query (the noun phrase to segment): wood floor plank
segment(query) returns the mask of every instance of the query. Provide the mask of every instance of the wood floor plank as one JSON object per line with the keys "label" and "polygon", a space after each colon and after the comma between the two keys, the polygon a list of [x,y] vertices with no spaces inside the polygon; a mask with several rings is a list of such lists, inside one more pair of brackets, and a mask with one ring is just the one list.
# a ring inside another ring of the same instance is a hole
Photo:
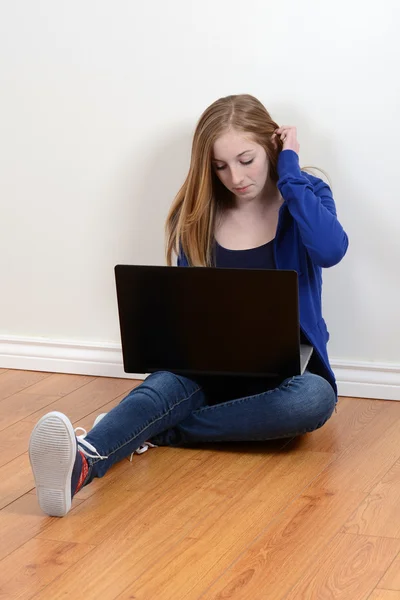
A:
{"label": "wood floor plank", "polygon": [[32,429],[32,423],[20,421],[1,431],[0,432],[0,467],[4,465],[8,462],[19,456],[27,451],[29,439]]}
{"label": "wood floor plank", "polygon": [[[209,600],[225,599],[236,600],[247,598],[283,600],[302,574],[314,564],[318,556],[324,549],[329,541],[339,530],[344,521],[364,497],[361,492],[335,493],[323,490],[315,490],[311,493],[307,490],[282,512],[274,522],[253,542],[233,565],[225,571],[221,577],[216,576],[210,588],[203,588],[203,598]],[[184,579],[184,570],[180,575],[176,570],[177,563],[163,566],[162,575],[176,576],[179,581],[175,581],[175,589],[179,589],[178,582]],[[134,587],[137,600],[150,598],[151,581],[147,580],[145,588]],[[211,562],[215,551],[214,541],[202,535],[200,544],[211,543],[212,552],[204,544],[203,551],[208,553]],[[188,592],[181,596],[182,600],[196,597]],[[223,536],[226,529],[219,530],[218,535]],[[190,555],[186,553],[184,557],[186,565]],[[128,598],[127,591],[120,598]],[[218,534],[216,530],[213,535],[214,540]],[[187,543],[190,549],[190,539]]]}
{"label": "wood floor plank", "polygon": [[[179,469],[180,477],[176,476],[174,469],[166,473],[175,489],[179,484],[180,491],[167,497],[164,493],[156,498],[150,496],[148,504],[146,504],[146,494],[142,495],[142,503],[130,492],[118,493],[119,511],[116,505],[116,499],[108,497],[108,506],[103,506],[101,514],[93,502],[90,510],[92,517],[92,532],[87,532],[96,545],[102,537],[103,541],[91,554],[92,567],[90,580],[84,576],[86,565],[78,565],[72,573],[68,572],[45,591],[39,598],[61,598],[64,594],[73,598],[80,594],[85,597],[106,599],[113,598],[130,583],[134,574],[139,574],[158,558],[164,554],[175,541],[183,536],[185,531],[190,529],[192,520],[201,518],[201,511],[207,511],[216,501],[224,503],[224,498],[216,493],[206,494],[199,481],[197,491],[192,484],[194,478],[204,468],[205,456],[203,461],[187,461],[185,474]],[[55,528],[60,531],[60,527],[66,530],[65,523],[58,523],[43,533],[43,537],[53,537]],[[115,532],[107,540],[101,532],[105,525],[108,530]],[[157,518],[153,519],[150,507],[153,498],[153,509],[157,507]],[[115,519],[116,515],[122,513],[126,516],[122,519]],[[215,470],[215,464],[210,471],[211,478]],[[91,526],[87,521],[85,527]],[[181,497],[180,503],[176,497]]]}
{"label": "wood floor plank", "polygon": [[[163,480],[167,480],[167,472],[172,464],[178,472],[180,464],[188,460],[203,460],[206,450],[204,449],[175,448],[161,447],[161,448],[149,450],[150,454],[138,456],[134,455],[132,464],[127,458],[114,465],[107,473],[105,477],[94,479],[91,483],[80,490],[76,497],[84,499],[90,498],[102,488],[111,486],[111,482],[125,490],[131,490],[135,492],[139,486],[143,485],[141,478],[144,470],[147,482],[152,479],[156,480],[160,475]],[[267,445],[271,451],[279,451],[281,447],[285,445],[287,441],[275,440],[277,441],[267,443],[260,451],[265,458]],[[102,408],[81,420],[73,424],[78,427],[82,422],[84,425],[86,420],[88,430],[94,419],[105,407],[101,407]],[[157,452],[157,461],[150,458],[154,452]],[[243,446],[238,452],[246,453],[246,446]],[[224,447],[229,446],[226,443]]]}
{"label": "wood floor plank", "polygon": [[[5,400],[0,405],[0,467],[20,455],[27,451],[29,439],[31,433],[34,426],[33,421],[19,420],[30,416],[28,415],[46,402],[46,412],[50,409],[49,404],[57,400],[58,396],[45,396],[21,393],[13,396]],[[97,415],[103,412],[108,412],[121,401],[125,394],[123,394],[100,407],[82,419],[78,419],[74,424],[75,427],[81,426],[90,430]]]}
{"label": "wood floor plank", "polygon": [[[83,488],[73,500],[73,509],[65,519],[47,518],[38,507],[27,450],[31,429],[38,418],[50,410],[64,411],[75,425],[90,430],[97,414],[111,410],[139,381],[44,373],[0,371],[0,598],[52,599],[71,597],[148,600],[197,600],[248,599],[298,600],[319,598],[396,600],[400,592],[400,519],[396,509],[400,500],[400,447],[397,440],[400,426],[400,403],[350,398],[339,399],[338,410],[322,428],[305,436],[263,444],[217,444],[188,449],[160,447],[117,464],[102,478]],[[87,577],[88,563],[83,548],[88,552],[91,575]]]}
{"label": "wood floor plank", "polygon": [[[88,556],[88,561],[80,561],[55,579],[40,592],[34,596],[34,600],[63,600],[70,598],[89,600],[113,600],[120,591],[129,584],[130,569],[134,568],[137,553],[133,554],[130,540],[123,540],[118,542],[114,540],[107,544],[103,544],[93,549]],[[154,600],[164,600],[160,592]],[[52,543],[63,543],[61,542],[48,542]]]}
{"label": "wood floor plank", "polygon": [[[122,473],[118,479],[111,480],[106,488],[102,488],[93,496],[86,500],[83,510],[67,523],[63,521],[55,521],[42,535],[47,539],[78,542],[97,545],[105,540],[109,541],[112,534],[120,539],[126,536],[131,522],[136,532],[136,525],[141,514],[146,511],[149,504],[157,504],[161,501],[166,510],[167,497],[168,489],[171,495],[176,498],[176,486],[188,493],[193,474],[196,470],[201,470],[208,457],[204,453],[201,460],[191,460],[188,453],[179,453],[175,450],[176,457],[172,460],[168,449],[161,449],[156,458],[146,455],[136,456],[134,462],[126,461],[130,468]],[[199,506],[194,506],[193,510],[198,512]],[[200,478],[196,485],[200,486],[202,479]],[[121,521],[121,514],[126,515]]]}
{"label": "wood floor plank", "polygon": [[[22,496],[1,510],[0,511],[0,560],[12,553],[12,552],[44,530],[46,527],[52,523],[53,518],[49,517],[42,512],[39,507],[36,498],[36,494],[33,490],[33,493],[29,493]],[[75,507],[82,503],[82,500],[73,498],[72,513]],[[1,586],[0,588],[0,599],[1,597]]]}
{"label": "wood floor plank", "polygon": [[108,402],[135,387],[135,381],[127,379],[105,378],[98,378],[64,397],[58,399],[51,404],[31,414],[24,419],[35,423],[38,419],[49,411],[59,411],[65,413],[73,422],[83,418]]}
{"label": "wood floor plank", "polygon": [[395,559],[392,564],[384,575],[379,583],[378,588],[394,590],[400,592],[400,553]]}
{"label": "wood floor plank", "polygon": [[[268,480],[270,492],[275,491],[277,473],[303,462],[305,457],[298,455],[295,460],[277,449],[262,452],[238,453],[233,458],[231,453],[222,451],[215,452],[202,449],[193,459],[194,466],[185,469],[189,459],[182,455],[182,467],[166,485],[162,487],[162,481],[158,482],[155,490],[160,490],[160,495],[146,505],[139,518],[152,525],[151,532],[158,540],[163,536],[162,530],[170,531],[174,528],[180,528],[187,518],[194,525],[196,519],[207,515],[210,509],[205,510],[204,503],[213,498],[217,515],[231,503],[236,505],[237,500],[241,500],[244,490],[252,489],[255,495],[258,482]],[[301,475],[296,473],[293,479],[293,486],[290,490],[283,485],[281,491],[283,497],[294,497],[298,491],[311,477],[310,473],[327,464],[331,457],[320,454]],[[137,530],[138,516],[115,529],[112,537],[137,539]],[[136,484],[135,477],[127,484],[133,491]],[[270,515],[274,510],[270,505],[266,514]],[[183,490],[183,481],[186,481],[187,489]],[[195,486],[193,484],[195,473],[197,473]],[[183,478],[186,470],[187,479]],[[266,515],[265,509],[261,514]],[[141,485],[145,487],[145,480]]]}
{"label": "wood floor plank", "polygon": [[29,461],[28,453],[26,452],[1,467],[0,468],[0,480],[1,484],[0,489],[0,509],[4,507],[32,489],[34,486],[34,480]]}
{"label": "wood floor plank", "polygon": [[166,554],[149,568],[124,591],[118,598],[128,598],[132,595],[139,600],[157,597],[157,591],[162,589],[165,600],[172,598],[189,599],[198,598],[219,576],[254,540],[260,533],[273,525],[283,507],[293,502],[307,485],[332,459],[331,453],[304,452],[282,453],[271,457],[240,486],[232,497],[217,505],[214,510],[206,511],[202,520],[178,543]]}
{"label": "wood floor plank", "polygon": [[[225,515],[231,511],[230,506],[235,505],[249,487],[253,490],[251,498],[248,494],[243,504],[247,509],[251,500],[258,510],[247,515],[242,506],[231,516],[233,524],[240,514],[242,522],[229,537],[228,546],[234,542],[240,548],[253,538],[260,525],[260,516],[266,515],[266,519],[271,518],[279,508],[281,498],[293,498],[320,469],[332,458],[330,454],[309,453],[309,460],[299,454],[288,459],[274,452],[268,455],[257,452],[246,454],[237,453],[233,461],[231,453],[220,453],[201,450],[195,453],[192,460],[187,457],[183,460],[185,452],[173,449],[166,449],[165,458],[170,450],[175,450],[177,460],[181,454],[182,461],[172,460],[168,473],[165,466],[161,469],[158,480],[153,475],[147,485],[145,469],[143,475],[128,482],[133,488],[124,492],[128,497],[118,496],[120,511],[116,505],[116,498],[110,495],[110,488],[104,491],[104,497],[100,500],[98,494],[84,503],[79,520],[82,526],[80,531],[73,525],[67,528],[65,523],[56,523],[48,528],[40,536],[55,538],[71,536],[75,540],[98,545],[91,557],[96,567],[96,574],[92,573],[91,581],[82,581],[82,573],[79,567],[77,573],[66,575],[47,590],[49,597],[59,598],[61,589],[68,595],[74,595],[79,591],[89,597],[115,598],[115,591],[122,591],[135,578],[146,572],[156,560],[165,556],[165,563],[176,555],[175,545],[185,536],[193,540],[193,532],[207,519],[209,529],[220,537],[225,538],[225,531],[220,529],[220,519],[226,522]],[[278,480],[286,468],[297,467],[296,476],[278,489]],[[202,571],[201,565],[195,564],[187,573],[190,578]],[[264,478],[265,484],[258,490],[258,482]],[[155,463],[162,459],[159,453],[156,460],[148,461]],[[152,491],[148,487],[150,482],[155,484]],[[152,598],[158,597],[163,585]],[[174,598],[181,598],[179,589]],[[217,562],[217,554],[212,561]]]}
{"label": "wood floor plank", "polygon": [[372,593],[368,598],[368,600],[400,600],[400,592],[398,591],[389,590],[381,589],[377,589],[372,592]]}
{"label": "wood floor plank", "polygon": [[[375,417],[368,425],[364,427],[356,438],[314,482],[316,488],[324,488],[333,491],[341,491],[345,494],[349,491],[362,491],[368,494],[400,457],[399,431],[400,427],[400,405],[395,402],[385,402],[383,409],[377,413]],[[292,443],[293,450],[297,448],[296,439]]]}
{"label": "wood floor plank", "polygon": [[51,373],[46,373],[30,371],[8,370],[2,374],[0,382],[0,401],[31,386],[36,383],[51,376]]}
{"label": "wood floor plank", "polygon": [[42,590],[70,567],[79,562],[86,559],[93,547],[80,544],[56,542],[36,538],[31,540],[19,548],[0,562],[0,597],[10,600],[29,600]]}
{"label": "wood floor plank", "polygon": [[295,444],[297,449],[302,450],[308,450],[324,452],[332,452],[338,454],[347,448],[358,437],[360,433],[366,426],[370,424],[379,412],[384,409],[386,403],[372,400],[353,398],[340,398],[337,406],[337,410],[323,427],[313,432],[312,435],[305,435],[297,438]]}
{"label": "wood floor plank", "polygon": [[[198,451],[179,452],[172,449],[172,454],[180,455],[181,460],[168,460],[168,449],[158,449],[157,459],[164,459],[159,467],[160,482],[156,480],[151,474],[146,475],[147,468],[142,468],[136,478],[137,486],[131,490],[125,491],[126,497],[118,496],[120,511],[116,505],[115,499],[111,497],[111,505],[103,507],[105,513],[100,515],[95,503],[91,508],[92,516],[92,531],[88,533],[96,544],[103,538],[105,544],[95,550],[91,557],[92,564],[101,566],[96,575],[93,573],[89,582],[86,577],[82,582],[83,565],[77,567],[77,572],[66,574],[40,597],[56,598],[61,597],[62,593],[70,595],[83,594],[87,597],[111,598],[130,583],[132,576],[132,563],[138,570],[140,562],[143,569],[166,551],[174,538],[182,536],[184,529],[190,527],[190,520],[207,508],[208,504],[217,501],[224,502],[223,496],[216,490],[201,501],[204,491],[200,483],[207,484],[206,477],[196,478],[196,486],[193,486],[193,478],[203,470],[206,463],[209,480],[218,472],[221,477],[219,463],[214,456],[214,463],[206,450],[202,457]],[[226,472],[226,476],[232,479],[231,488],[235,485],[235,476],[239,475],[243,469],[247,469],[249,461],[243,456],[234,466]],[[103,527],[104,520],[108,520],[107,529],[112,532],[112,522],[109,515],[114,512],[114,527],[121,525],[121,530],[108,539],[99,536],[100,530],[94,531],[97,525]],[[65,523],[57,523],[45,532],[43,537],[53,537],[55,530],[67,529]],[[146,489],[141,489],[146,478],[151,478],[154,488],[153,494],[146,494]],[[115,522],[115,514],[122,512],[126,517]],[[165,493],[168,480],[172,488],[168,497]],[[137,462],[143,466],[146,458],[143,454]],[[153,510],[157,509],[157,519],[152,515],[151,506],[153,501]],[[68,532],[68,536],[76,538],[75,532]],[[161,481],[165,488],[156,489]],[[139,539],[128,538],[129,533]],[[186,507],[182,508],[182,499],[186,503]],[[91,527],[88,521],[84,527]],[[184,473],[181,467],[186,467]],[[138,494],[133,494],[135,488]]]}
{"label": "wood floor plank", "polygon": [[[377,537],[339,533],[328,545],[309,570],[305,573],[284,600],[303,600],[324,598],[358,600],[364,600],[375,587],[399,551],[400,547],[400,540]],[[260,593],[253,598],[262,597]]]}
{"label": "wood floor plank", "polygon": [[9,369],[1,368],[0,369],[0,375],[1,375],[7,371]]}
{"label": "wood floor plank", "polygon": [[[29,420],[31,419],[30,415],[39,409],[44,408],[44,413],[52,409],[47,407],[52,405],[52,403],[58,400],[58,396],[54,396],[19,392],[5,399],[0,402],[0,431],[5,430],[5,429],[21,420]],[[31,424],[36,421],[36,418]]]}
{"label": "wood floor plank", "polygon": [[376,536],[380,536],[400,539],[400,513],[399,509],[400,501],[400,459],[393,466],[365,499],[352,516],[348,519],[343,528],[343,532]]}
{"label": "wood floor plank", "polygon": [[28,393],[62,397],[82,387],[95,380],[96,378],[92,376],[77,375],[71,374],[52,374],[44,380],[42,380],[31,386],[25,391]]}

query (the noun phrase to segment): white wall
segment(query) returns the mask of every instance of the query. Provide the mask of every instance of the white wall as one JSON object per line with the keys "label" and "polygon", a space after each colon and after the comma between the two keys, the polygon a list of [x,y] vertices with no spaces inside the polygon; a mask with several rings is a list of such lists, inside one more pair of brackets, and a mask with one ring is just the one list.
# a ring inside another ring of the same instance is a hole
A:
{"label": "white wall", "polygon": [[203,109],[218,97],[231,93],[252,93],[261,99],[279,123],[297,125],[301,146],[301,163],[322,166],[332,179],[339,216],[351,239],[348,255],[338,267],[325,272],[324,305],[331,336],[330,356],[340,361],[382,363],[400,369],[400,291],[399,194],[398,190],[400,81],[398,74],[400,47],[398,28],[400,9],[397,0],[337,0],[329,3],[312,0],[278,2],[226,0],[176,0],[152,2],[91,0],[63,2],[21,0],[0,4],[0,196],[1,200],[0,247],[1,288],[0,301],[0,335],[89,343],[119,343],[113,269],[117,262],[163,264],[163,224],[169,206],[187,171],[192,130]]}

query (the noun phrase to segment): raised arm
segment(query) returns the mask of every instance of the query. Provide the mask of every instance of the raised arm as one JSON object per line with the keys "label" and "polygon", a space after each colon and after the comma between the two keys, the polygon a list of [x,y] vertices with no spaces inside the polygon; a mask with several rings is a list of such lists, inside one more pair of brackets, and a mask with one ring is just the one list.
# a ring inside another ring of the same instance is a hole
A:
{"label": "raised arm", "polygon": [[290,212],[298,225],[302,240],[313,262],[322,267],[330,267],[340,262],[348,249],[348,237],[337,218],[335,203],[329,186],[321,180],[316,178],[315,184],[300,170],[298,153],[290,149],[281,151],[278,161],[278,169],[279,179],[277,183],[278,188],[287,205]]}

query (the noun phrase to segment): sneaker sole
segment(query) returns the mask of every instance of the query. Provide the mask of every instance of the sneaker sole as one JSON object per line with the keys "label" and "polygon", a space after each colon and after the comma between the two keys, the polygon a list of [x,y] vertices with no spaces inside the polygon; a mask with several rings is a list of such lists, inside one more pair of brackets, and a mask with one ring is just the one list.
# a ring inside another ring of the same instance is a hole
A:
{"label": "sneaker sole", "polygon": [[71,477],[76,458],[77,446],[74,430],[68,418],[62,413],[54,411],[43,416],[37,423],[32,432],[29,443],[29,457],[34,476],[38,501],[42,511],[51,516],[61,517],[68,513],[71,507]]}

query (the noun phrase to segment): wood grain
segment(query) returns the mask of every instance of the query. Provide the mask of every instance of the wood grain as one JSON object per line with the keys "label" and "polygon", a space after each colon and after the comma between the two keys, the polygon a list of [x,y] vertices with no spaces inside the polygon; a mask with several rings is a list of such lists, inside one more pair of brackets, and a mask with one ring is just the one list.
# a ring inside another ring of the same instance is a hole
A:
{"label": "wood grain", "polygon": [[33,385],[50,376],[52,374],[30,371],[26,371],[8,370],[1,375],[0,386],[0,401]]}
{"label": "wood grain", "polygon": [[[110,593],[114,594],[143,573],[148,574],[152,580],[160,565],[155,561],[161,557],[161,564],[168,563],[181,552],[180,539],[197,540],[199,528],[208,530],[224,540],[227,547],[231,546],[235,536],[230,535],[227,540],[224,528],[209,526],[221,519],[225,522],[230,505],[235,503],[238,489],[251,485],[254,500],[262,498],[262,490],[257,489],[258,480],[264,475],[268,484],[277,486],[279,475],[284,469],[283,464],[276,464],[276,454],[264,455],[260,453],[237,456],[233,463],[229,460],[230,453],[195,452],[192,460],[188,457],[180,465],[175,459],[171,464],[169,473],[162,469],[166,478],[164,484],[161,478],[155,481],[154,495],[138,500],[145,481],[132,482],[132,493],[137,489],[131,504],[131,515],[127,511],[128,499],[119,495],[120,511],[125,517],[118,521],[115,501],[107,491],[107,506],[90,507],[91,499],[75,510],[93,516],[93,523],[85,522],[84,531],[78,532],[74,527],[73,536],[75,540],[98,545],[92,557],[96,565],[96,577],[84,582],[81,592],[92,597],[108,598],[105,591],[112,581]],[[238,509],[243,522],[238,531],[239,539],[235,540],[237,549],[253,538],[259,524],[259,515],[266,511],[274,515],[274,509],[265,499],[257,515],[244,519],[243,508]],[[332,457],[314,454],[307,468],[304,455],[301,462],[304,469],[299,470],[297,486],[301,486]],[[48,589],[56,599],[61,588],[71,596],[77,592],[76,582],[68,582],[67,575]],[[52,538],[71,534],[62,523],[57,523],[44,531],[41,537]],[[202,570],[203,565],[195,563],[190,572],[186,568],[186,573],[190,579]],[[296,486],[293,482],[279,493],[293,496],[296,492]],[[162,590],[167,599],[164,582],[159,582],[158,577],[153,589]],[[113,553],[104,553],[105,548],[121,547],[115,560]],[[182,589],[175,588],[176,597],[181,597]],[[201,558],[203,544],[196,553]],[[292,461],[300,461],[300,456],[295,456]],[[112,534],[106,539],[105,530]],[[249,529],[249,523],[253,523],[253,529]],[[275,509],[280,505],[277,498]],[[192,486],[195,478],[197,486]]]}
{"label": "wood grain", "polygon": [[16,599],[21,600],[27,600],[33,597],[42,590],[70,567],[82,561],[86,562],[89,558],[85,557],[91,552],[92,547],[79,544],[47,541],[35,538],[25,544],[6,557],[1,563],[2,574],[1,579],[0,597],[10,600]]}
{"label": "wood grain", "polygon": [[299,581],[285,598],[285,600],[307,600],[311,598],[350,598],[354,600],[362,600],[367,597],[368,592],[376,586],[400,549],[400,540],[389,539],[382,537],[371,537],[338,533],[319,556],[312,568]]}
{"label": "wood grain", "polygon": [[377,589],[372,592],[372,593],[368,598],[368,600],[400,600],[400,591],[387,590],[383,589]]}
{"label": "wood grain", "polygon": [[375,487],[358,508],[354,514],[347,520],[343,528],[344,532],[375,536],[381,536],[400,539],[400,460],[398,460]]}
{"label": "wood grain", "polygon": [[[119,539],[128,537],[129,523],[136,530],[136,525],[141,514],[148,511],[148,506],[153,504],[160,508],[160,498],[163,499],[163,515],[171,505],[166,496],[169,491],[174,499],[182,496],[181,489],[186,490],[188,481],[193,481],[192,476],[196,468],[200,469],[207,457],[203,456],[201,461],[195,460],[191,461],[187,454],[175,450],[176,458],[170,455],[167,449],[153,449],[153,459],[148,451],[147,455],[135,456],[133,462],[123,461],[128,466],[118,477],[110,480],[108,485],[97,491],[96,495],[89,497],[73,519],[55,521],[42,535],[47,539],[66,541],[75,541],[88,544],[98,544],[104,541],[108,542],[111,536],[115,536]],[[179,493],[174,489],[179,483]],[[198,481],[196,490],[202,482]],[[195,505],[194,510],[200,509]],[[154,457],[155,451],[159,455]],[[120,520],[123,513],[124,519]]]}
{"label": "wood grain", "polygon": [[31,414],[40,409],[45,407],[44,413],[50,411],[52,403],[60,397],[55,396],[27,393],[24,391],[12,395],[0,402],[0,431],[7,428],[21,420],[27,420],[31,422],[31,428],[37,420],[36,418],[31,419]]}
{"label": "wood grain", "polygon": [[26,452],[2,466],[0,469],[0,509],[6,506],[21,496],[33,489],[34,485],[34,480],[29,461],[28,453]]}
{"label": "wood grain", "polygon": [[[52,404],[61,398],[80,388],[82,388],[96,378],[91,377],[74,375],[56,374],[41,374],[47,376],[41,378],[27,387],[21,392],[16,392],[4,399],[0,403],[0,431],[6,428],[22,419],[27,419],[34,423],[37,419],[36,417],[30,417],[33,413],[38,414],[39,409],[43,409],[43,414],[53,409]],[[32,378],[27,375],[22,381],[26,383],[31,382]],[[10,371],[10,373],[20,373],[16,372]],[[13,387],[18,387],[15,383]]]}
{"label": "wood grain", "polygon": [[26,389],[26,392],[35,394],[55,396],[62,397],[82,387],[95,380],[96,378],[92,376],[65,374],[52,374]]}
{"label": "wood grain", "polygon": [[385,402],[383,408],[378,412],[373,420],[361,430],[359,434],[350,445],[346,447],[315,481],[314,485],[318,488],[322,488],[345,493],[349,491],[362,491],[368,494],[373,488],[384,476],[400,456],[399,432],[400,428],[400,404],[396,402]]}
{"label": "wood grain", "polygon": [[320,429],[308,435],[262,443],[212,444],[191,448],[157,448],[114,465],[104,477],[83,488],[74,499],[71,512],[64,519],[48,518],[38,507],[27,451],[28,440],[35,421],[49,410],[60,410],[70,417],[74,425],[90,430],[97,414],[112,410],[139,381],[20,371],[0,371],[0,598],[82,598],[154,600],[214,600],[219,599],[306,600],[400,600],[400,519],[397,508],[400,500],[400,403],[347,398],[339,399],[338,412]]}
{"label": "wood grain", "polygon": [[[0,511],[0,560],[41,532],[53,522],[53,519],[42,513],[38,505],[35,490],[22,496],[1,510]],[[75,507],[83,501],[75,498],[73,500],[72,514]],[[2,570],[1,561],[0,563],[0,573]],[[1,586],[0,588],[0,599],[1,597]],[[0,575],[0,582],[3,580]]]}
{"label": "wood grain", "polygon": [[379,583],[378,588],[382,588],[386,589],[395,590],[400,592],[400,553],[393,562]]}
{"label": "wood grain", "polygon": [[32,429],[32,423],[22,421],[18,421],[0,432],[0,467],[4,465],[27,451],[29,439]]}
{"label": "wood grain", "polygon": [[[154,598],[158,590],[162,589],[165,600],[175,597],[183,598],[198,598],[220,574],[222,565],[229,565],[264,531],[272,527],[280,512],[282,506],[296,502],[296,497],[332,459],[331,453],[317,453],[299,452],[272,456],[244,481],[239,494],[234,494],[231,499],[220,504],[211,511],[207,511],[204,517],[189,534],[167,554],[150,568],[119,597],[128,598],[131,594],[140,599]],[[184,567],[191,564],[190,571]]]}
{"label": "wood grain", "polygon": [[258,599],[265,598],[283,599],[306,571],[312,568],[318,556],[325,548],[328,542],[337,532],[349,511],[358,505],[363,496],[361,492],[349,492],[345,495],[322,490],[306,491],[287,508],[254,543],[247,547],[246,552],[208,589],[204,591],[204,598],[215,600],[225,598],[237,599],[250,598]]}
{"label": "wood grain", "polygon": [[38,419],[49,411],[59,411],[66,414],[73,422],[83,418],[125,392],[128,393],[134,386],[133,380],[109,378],[98,378],[67,395],[54,401],[45,407],[32,413],[25,419],[35,423]]}

